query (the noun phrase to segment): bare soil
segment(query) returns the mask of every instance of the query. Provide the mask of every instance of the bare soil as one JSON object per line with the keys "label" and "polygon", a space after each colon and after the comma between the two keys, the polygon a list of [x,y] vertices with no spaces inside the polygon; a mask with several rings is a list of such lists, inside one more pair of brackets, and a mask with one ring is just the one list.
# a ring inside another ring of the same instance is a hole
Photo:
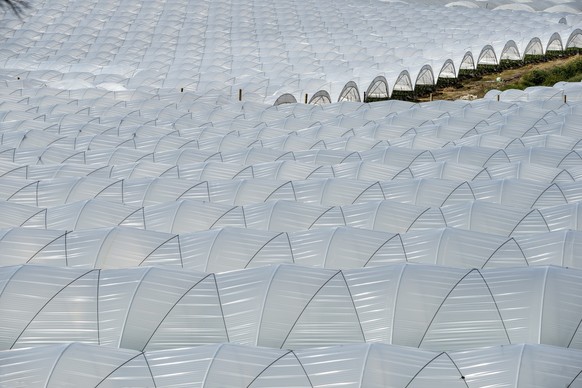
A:
{"label": "bare soil", "polygon": [[[518,82],[523,75],[535,69],[543,70],[562,65],[577,58],[574,56],[572,57],[558,58],[545,62],[527,64],[517,68],[508,69],[503,71],[461,80],[457,85],[439,88],[432,94],[433,100],[452,100],[482,98],[489,90],[503,88],[501,87]],[[421,101],[427,101],[431,98],[427,96],[418,99]]]}

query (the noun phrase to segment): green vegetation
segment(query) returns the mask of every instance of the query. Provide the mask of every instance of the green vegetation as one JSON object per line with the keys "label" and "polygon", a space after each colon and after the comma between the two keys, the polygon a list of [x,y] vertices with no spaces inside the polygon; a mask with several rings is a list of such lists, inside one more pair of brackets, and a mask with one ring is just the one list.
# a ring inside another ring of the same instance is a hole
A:
{"label": "green vegetation", "polygon": [[524,89],[531,86],[552,86],[556,83],[561,81],[576,82],[582,81],[582,57],[579,57],[563,65],[547,69],[535,69],[528,72],[523,75],[514,83],[507,84],[500,88],[501,90],[514,89]]}
{"label": "green vegetation", "polygon": [[481,98],[491,89],[505,90],[510,89],[524,89],[530,86],[552,86],[559,81],[578,82],[582,81],[582,50],[578,48],[571,48],[564,51],[549,51],[544,55],[528,55],[521,60],[502,60],[496,65],[480,65],[475,69],[465,69],[460,71],[457,78],[438,78],[436,85],[418,85],[414,91],[394,91],[390,98],[366,98],[366,102],[379,101],[389,99],[394,99],[418,102],[419,101],[429,101],[430,98],[452,100],[468,97],[474,97]]}

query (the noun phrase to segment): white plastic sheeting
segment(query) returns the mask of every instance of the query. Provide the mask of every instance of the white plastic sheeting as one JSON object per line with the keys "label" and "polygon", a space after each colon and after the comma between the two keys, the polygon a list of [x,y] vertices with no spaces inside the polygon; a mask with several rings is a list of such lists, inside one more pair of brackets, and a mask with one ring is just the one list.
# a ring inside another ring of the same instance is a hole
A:
{"label": "white plastic sheeting", "polygon": [[[156,161],[166,164],[202,162],[212,160],[247,165],[284,160],[313,164],[329,164],[333,165],[360,161],[387,164],[402,170],[431,162],[467,163],[476,167],[487,167],[520,162],[538,164],[542,167],[561,169],[567,169],[579,167],[582,154],[576,150],[554,148],[550,145],[542,145],[538,147],[522,147],[515,149],[484,147],[472,145],[442,148],[440,144],[438,150],[424,149],[408,149],[404,147],[384,147],[363,151],[323,150],[288,151],[252,147],[226,153],[203,152],[198,150],[182,150],[156,154],[118,148],[96,153],[72,152],[56,148],[44,148],[23,152],[8,148],[3,155],[8,155],[9,162],[22,164],[20,168],[32,162],[46,164],[62,164],[63,162],[95,165],[95,172],[105,168],[104,164],[112,164],[133,163],[141,160]],[[45,158],[48,154],[52,158]]]}
{"label": "white plastic sheeting", "polygon": [[102,0],[40,0],[20,18],[5,13],[0,32],[0,350],[0,385],[13,386],[247,386],[550,387],[579,385],[582,341],[581,219],[582,215],[582,83],[557,83],[554,87],[490,93],[482,100],[420,103],[397,101],[362,103],[363,97],[385,97],[506,60],[582,47],[580,4],[559,0],[463,2],[411,0],[398,2],[218,0],[157,2]]}
{"label": "white plastic sheeting", "polygon": [[458,204],[430,207],[404,203],[392,200],[371,201],[343,206],[327,206],[283,200],[240,206],[200,202],[195,200],[182,200],[141,207],[96,199],[92,199],[46,209],[9,202],[0,203],[7,217],[0,220],[0,228],[23,227],[70,230],[80,230],[116,226],[125,226],[176,234],[226,227],[235,227],[284,232],[314,229],[333,226],[345,226],[398,233],[435,228],[452,227],[506,236],[529,233],[539,233],[571,229],[581,230],[582,207],[580,202],[539,208],[516,207],[483,201],[465,201]]}
{"label": "white plastic sheeting", "polygon": [[366,269],[338,270],[318,269],[294,265],[274,266],[215,274],[147,268],[102,270],[68,269],[56,267],[24,266],[2,267],[0,271],[0,312],[5,317],[0,338],[0,349],[10,349],[75,341],[105,346],[143,350],[155,350],[224,342],[267,347],[294,349],[352,343],[378,342],[437,350],[458,350],[485,346],[521,343],[544,344],[582,349],[582,271],[557,267],[536,267],[508,269],[458,269],[440,266],[399,264]]}
{"label": "white plastic sheeting", "polygon": [[[336,164],[362,161],[389,164],[395,168],[417,168],[420,163],[440,161],[490,167],[509,162],[517,162],[570,170],[580,158],[582,132],[577,124],[582,118],[576,104],[563,104],[563,98],[520,102],[487,100],[415,104],[391,101],[373,104],[343,103],[320,106],[293,104],[276,107],[247,103],[222,104],[218,101],[200,101],[200,96],[175,92],[165,96],[154,93],[125,96],[104,96],[98,99],[104,110],[89,109],[97,101],[82,95],[63,97],[58,90],[47,90],[48,96],[38,97],[39,89],[12,89],[0,90],[8,101],[2,121],[3,130],[0,136],[0,167],[3,175],[41,179],[48,174],[81,174],[112,178],[135,178],[146,175],[193,178],[202,173],[218,174],[215,161],[242,165],[228,173],[223,170],[222,177],[248,177],[270,172],[254,165],[258,163],[291,160],[301,163]],[[150,119],[152,99],[165,107],[167,117]],[[71,107],[88,106],[80,113],[58,112]],[[572,90],[582,90],[582,84],[568,84]],[[130,108],[120,108],[125,99],[129,98]],[[202,171],[203,162],[212,163]],[[16,97],[9,93],[26,93]],[[47,112],[30,114],[30,110]],[[465,158],[467,152],[475,159]]]}
{"label": "white plastic sheeting", "polygon": [[182,200],[143,207],[127,205],[94,199],[43,209],[8,202],[5,207],[13,212],[27,211],[25,220],[21,213],[14,224],[7,220],[0,223],[4,227],[33,226],[51,229],[78,230],[117,226],[125,226],[176,234],[225,227],[234,227],[283,232],[306,230],[335,226],[344,226],[399,233],[436,228],[452,227],[506,236],[529,233],[539,233],[569,229],[582,230],[582,204],[578,202],[538,209],[520,208],[481,201],[469,201],[455,205],[429,207],[403,203],[391,200],[372,201],[342,206],[326,206],[281,200],[241,206],[207,203],[194,200]]}
{"label": "white plastic sheeting", "polygon": [[551,265],[582,269],[582,258],[578,253],[582,244],[582,233],[570,230],[505,237],[453,228],[423,230],[404,233],[388,233],[359,228],[335,227],[293,232],[274,232],[229,227],[191,233],[175,234],[147,231],[135,228],[116,227],[71,231],[18,228],[0,231],[0,249],[3,253],[1,265],[35,264],[89,268],[121,268],[143,266],[160,266],[208,272],[218,272],[257,267],[273,264],[294,264],[335,269],[374,267],[402,262],[433,264],[465,268],[523,267],[537,265]]}
{"label": "white plastic sheeting", "polygon": [[[528,54],[540,54],[580,46],[580,8],[578,4],[539,0],[525,4],[514,1],[499,1],[479,7],[480,2],[460,2],[460,7],[419,0],[406,2],[369,2],[354,4],[350,1],[246,1],[234,3],[227,1],[186,1],[147,4],[134,0],[120,6],[115,0],[87,0],[80,4],[66,0],[45,0],[35,4],[35,12],[26,13],[22,20],[9,16],[1,39],[0,64],[4,83],[42,86],[73,92],[91,90],[91,95],[129,94],[137,90],[184,90],[234,99],[241,93],[244,100],[271,103],[278,101],[304,101],[306,93],[313,103],[320,103],[322,95],[334,102],[343,99],[355,99],[366,90],[371,97],[390,96],[393,91],[412,90],[418,85],[433,85],[439,77],[447,78],[456,77],[461,69],[472,69],[476,66],[496,64],[502,59],[520,60]],[[360,89],[346,94],[345,87],[355,85]],[[71,113],[84,112],[84,107],[72,106]],[[562,13],[538,12],[532,10],[545,10]]]}
{"label": "white plastic sheeting", "polygon": [[75,343],[0,352],[0,362],[5,372],[0,377],[0,384],[8,386],[23,382],[28,387],[73,387],[78,386],[125,387],[130,380],[131,385],[169,387],[203,387],[207,386],[250,387],[323,387],[331,385],[350,387],[410,387],[427,388],[436,386],[457,387],[482,387],[502,384],[512,388],[579,387],[582,356],[580,351],[541,345],[512,345],[457,352],[436,352],[379,344],[349,345],[316,349],[284,350],[250,347],[226,344],[167,350],[141,352],[124,349],[114,349]]}
{"label": "white plastic sheeting", "polygon": [[444,161],[411,165],[404,168],[379,163],[362,161],[330,165],[297,162],[290,160],[285,160],[248,165],[244,165],[215,161],[178,165],[172,165],[163,163],[139,162],[121,165],[85,165],[69,164],[47,165],[21,165],[9,163],[2,164],[3,177],[44,180],[48,179],[82,177],[90,176],[98,178],[129,179],[136,178],[155,177],[178,178],[202,181],[257,178],[283,180],[300,180],[322,178],[336,178],[356,180],[398,180],[416,178],[435,178],[439,179],[469,181],[503,179],[522,179],[544,183],[581,181],[582,177],[582,167],[562,168],[545,167],[536,163],[522,162],[507,163],[484,167]]}
{"label": "white plastic sheeting", "polygon": [[288,181],[262,178],[212,181],[197,181],[175,178],[147,178],[122,180],[87,177],[32,181],[15,178],[0,178],[0,200],[40,207],[52,207],[95,198],[135,206],[146,206],[184,199],[239,206],[281,200],[328,206],[339,206],[372,201],[389,200],[423,206],[441,206],[458,204],[470,201],[480,201],[512,206],[518,208],[538,208],[582,202],[582,181],[541,183],[518,179],[510,180],[467,181],[438,179],[416,179],[381,181],[342,179],[335,178]]}
{"label": "white plastic sheeting", "polygon": [[[511,96],[467,102],[439,102],[420,104],[392,101],[370,104],[347,102],[322,106],[286,104],[275,107],[249,103],[228,103],[217,97],[155,91],[93,94],[90,89],[61,92],[50,88],[15,88],[7,84],[0,142],[1,265],[5,278],[0,295],[2,349],[79,341],[106,347],[152,351],[225,343],[297,349],[354,343],[385,343],[440,350],[523,343],[580,348],[579,271],[560,267],[580,268],[580,183],[582,164],[579,102],[557,98],[510,101]],[[571,94],[579,85],[558,85]],[[499,364],[490,376],[501,376]],[[45,266],[13,266],[26,263]]]}

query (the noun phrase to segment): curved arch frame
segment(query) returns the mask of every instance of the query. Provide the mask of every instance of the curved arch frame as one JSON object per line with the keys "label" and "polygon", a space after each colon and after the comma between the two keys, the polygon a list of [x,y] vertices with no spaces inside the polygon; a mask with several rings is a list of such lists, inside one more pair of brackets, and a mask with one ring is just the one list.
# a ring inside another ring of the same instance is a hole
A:
{"label": "curved arch frame", "polygon": [[458,75],[454,62],[450,59],[447,59],[443,64],[440,71],[439,70],[438,78],[456,78]]}
{"label": "curved arch frame", "polygon": [[319,90],[313,95],[309,101],[309,104],[318,105],[324,104],[328,104],[332,102],[329,93],[325,90]]}
{"label": "curved arch frame", "polygon": [[359,90],[357,85],[354,81],[350,81],[345,84],[345,85],[340,93],[338,100],[338,102],[346,101],[361,102],[361,98]]}
{"label": "curved arch frame", "polygon": [[295,97],[290,93],[285,93],[278,97],[273,105],[273,106],[277,106],[282,104],[291,103],[297,103],[297,101]]}
{"label": "curved arch frame", "polygon": [[458,70],[471,70],[471,71],[476,69],[476,65],[475,62],[473,55],[471,51],[467,51],[464,55]]}
{"label": "curved arch frame", "polygon": [[558,32],[554,32],[548,41],[546,48],[546,53],[549,51],[563,51],[564,47],[561,36]]}
{"label": "curved arch frame", "polygon": [[522,59],[522,57],[516,44],[514,40],[509,40],[505,45],[502,51],[500,56],[500,60],[508,60],[517,61]]}
{"label": "curved arch frame", "polygon": [[431,85],[431,86],[435,84],[435,79],[433,70],[431,66],[427,64],[420,69],[420,70],[416,78],[416,80],[413,88],[415,88],[417,84],[418,85]]}
{"label": "curved arch frame", "polygon": [[413,91],[414,87],[412,83],[412,80],[408,71],[407,70],[403,70],[399,75],[394,85],[393,90],[394,91]]}
{"label": "curved arch frame", "polygon": [[477,65],[497,65],[499,62],[496,54],[494,49],[491,45],[487,45],[482,48],[477,61]]}
{"label": "curved arch frame", "polygon": [[527,45],[524,51],[524,57],[527,55],[543,55],[544,53],[543,44],[542,46],[541,40],[537,37],[533,37]]}
{"label": "curved arch frame", "polygon": [[391,94],[386,78],[383,76],[376,76],[370,84],[366,92],[366,96],[369,98],[388,98]]}
{"label": "curved arch frame", "polygon": [[573,48],[582,48],[582,29],[575,29],[570,35],[567,41],[566,45],[566,49]]}

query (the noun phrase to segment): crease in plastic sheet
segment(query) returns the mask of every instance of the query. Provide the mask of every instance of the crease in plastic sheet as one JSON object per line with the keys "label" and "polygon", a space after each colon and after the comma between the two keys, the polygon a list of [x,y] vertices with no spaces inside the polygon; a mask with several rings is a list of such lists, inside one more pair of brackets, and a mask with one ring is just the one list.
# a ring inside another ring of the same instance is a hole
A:
{"label": "crease in plastic sheet", "polygon": [[253,384],[281,387],[296,386],[325,386],[330,384],[354,387],[400,387],[408,385],[421,387],[440,386],[493,386],[512,382],[511,387],[547,387],[555,384],[577,386],[582,358],[580,351],[543,345],[515,345],[497,346],[453,352],[438,352],[381,344],[362,344],[299,350],[295,351],[223,344],[176,349],[141,352],[133,350],[107,348],[75,343],[0,351],[0,359],[6,372],[0,376],[0,384],[26,383],[30,387],[42,386],[55,387],[82,385],[117,387],[125,386],[130,381],[144,385],[154,384],[162,386],[189,386],[200,387],[208,385],[243,387]]}
{"label": "crease in plastic sheet", "polygon": [[0,231],[0,246],[5,255],[2,261],[3,265],[31,263],[35,264],[92,268],[117,268],[141,266],[159,266],[209,272],[218,272],[277,264],[296,264],[335,269],[372,267],[405,262],[444,265],[466,268],[522,267],[534,265],[554,265],[575,268],[581,267],[576,253],[582,240],[581,232],[569,230],[531,234],[518,234],[510,237],[454,228],[416,230],[405,233],[391,233],[351,227],[332,227],[293,232],[275,232],[227,227],[181,234],[173,234],[126,227],[114,227],[74,231],[62,231],[49,229],[13,228]]}
{"label": "crease in plastic sheet", "polygon": [[4,162],[0,166],[3,177],[34,180],[90,176],[98,178],[129,179],[152,177],[180,178],[196,181],[258,178],[286,180],[294,180],[334,178],[375,181],[418,178],[438,178],[456,181],[490,180],[495,179],[524,179],[547,183],[580,181],[580,167],[564,168],[547,167],[534,163],[524,162],[504,163],[486,168],[476,165],[458,164],[451,161],[431,162],[404,167],[387,165],[380,163],[364,161],[331,165],[316,165],[291,161],[276,161],[242,166],[238,164],[215,161],[176,164],[146,161],[138,161],[132,163],[113,165],[100,164],[94,165],[65,164],[45,165],[26,165]]}
{"label": "crease in plastic sheet", "polygon": [[582,182],[568,182],[538,183],[515,179],[508,179],[479,182],[423,178],[417,179],[372,181],[331,178],[287,181],[262,178],[201,181],[173,178],[137,178],[120,180],[89,177],[80,177],[32,181],[12,178],[0,178],[1,189],[0,198],[15,203],[48,208],[84,200],[97,199],[137,206],[146,206],[184,199],[241,206],[271,201],[282,200],[327,206],[337,206],[383,200],[389,200],[421,206],[442,206],[477,201],[489,202],[519,208],[541,208],[581,202]]}
{"label": "crease in plastic sheet", "polygon": [[[526,268],[464,269],[416,264],[398,264],[370,269],[335,270],[286,265],[210,274],[148,268],[99,270],[33,266],[2,267],[0,310],[7,318],[0,329],[2,349],[63,342],[69,337],[86,343],[143,350],[163,349],[223,342],[293,349],[372,341],[437,350],[454,350],[475,347],[521,343],[537,343],[576,348],[580,347],[581,291],[580,270],[543,266]],[[22,293],[34,283],[36,292]],[[45,330],[56,325],[60,330]],[[549,302],[558,298],[559,304]]]}

